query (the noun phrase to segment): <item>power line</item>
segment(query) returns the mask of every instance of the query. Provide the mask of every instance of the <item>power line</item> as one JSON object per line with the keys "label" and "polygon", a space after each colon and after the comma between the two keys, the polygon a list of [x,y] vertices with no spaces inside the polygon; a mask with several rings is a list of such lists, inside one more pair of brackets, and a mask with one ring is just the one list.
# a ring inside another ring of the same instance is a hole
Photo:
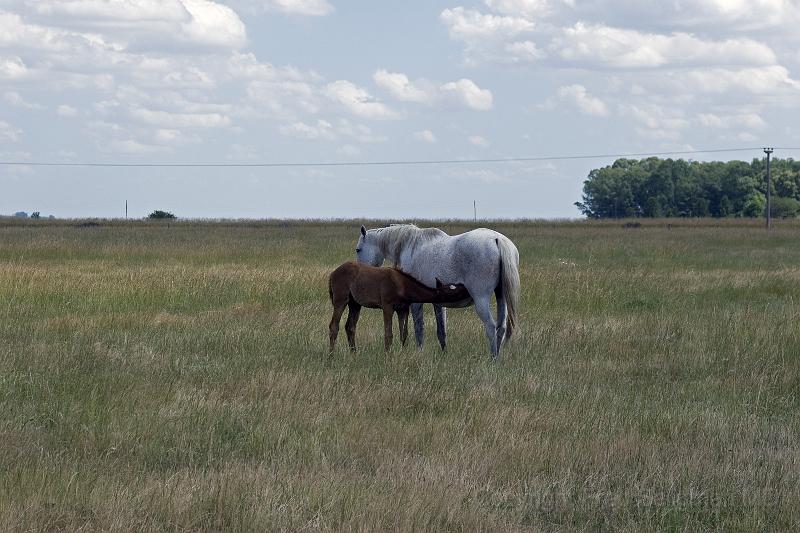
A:
{"label": "power line", "polygon": [[[97,162],[46,162],[24,161],[0,161],[0,166],[66,167],[141,167],[150,168],[154,167],[211,168],[242,168],[317,167],[391,166],[467,164],[482,164],[553,161],[592,159],[617,158],[681,155],[752,151],[761,151],[763,147],[749,147],[747,148],[730,148],[699,150],[687,150],[610,154],[543,156],[473,159],[402,160],[375,161],[335,162],[272,162],[250,163],[119,163]],[[800,150],[799,148],[776,147],[775,150]]]}

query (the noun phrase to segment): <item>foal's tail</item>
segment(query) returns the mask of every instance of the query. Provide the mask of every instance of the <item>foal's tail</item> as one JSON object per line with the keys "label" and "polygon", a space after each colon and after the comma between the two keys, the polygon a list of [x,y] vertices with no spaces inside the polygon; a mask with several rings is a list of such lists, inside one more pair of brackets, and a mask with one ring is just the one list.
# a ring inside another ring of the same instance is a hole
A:
{"label": "foal's tail", "polygon": [[520,289],[519,264],[519,254],[517,249],[511,240],[504,236],[500,236],[496,241],[500,252],[501,268],[501,286],[504,297],[506,301],[507,313],[506,339],[510,339],[516,327],[517,308],[519,299]]}

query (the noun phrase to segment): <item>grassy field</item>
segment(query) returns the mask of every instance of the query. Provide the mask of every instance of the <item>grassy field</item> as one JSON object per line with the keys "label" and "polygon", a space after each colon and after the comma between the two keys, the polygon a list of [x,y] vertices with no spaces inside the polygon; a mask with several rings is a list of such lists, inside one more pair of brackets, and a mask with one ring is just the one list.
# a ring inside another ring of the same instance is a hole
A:
{"label": "grassy field", "polygon": [[[621,222],[490,223],[515,241],[521,253],[522,300],[519,333],[498,364],[491,364],[480,322],[471,309],[449,313],[449,351],[439,352],[429,308],[425,351],[408,347],[383,353],[380,312],[364,310],[359,328],[360,353],[348,354],[343,333],[334,357],[327,357],[327,273],[353,256],[359,223],[140,223],[19,222],[0,221],[0,530],[597,530],[797,530],[800,521],[800,224],[781,222],[769,234],[755,221],[656,221],[632,228]],[[450,233],[470,229],[462,223],[436,223]]]}

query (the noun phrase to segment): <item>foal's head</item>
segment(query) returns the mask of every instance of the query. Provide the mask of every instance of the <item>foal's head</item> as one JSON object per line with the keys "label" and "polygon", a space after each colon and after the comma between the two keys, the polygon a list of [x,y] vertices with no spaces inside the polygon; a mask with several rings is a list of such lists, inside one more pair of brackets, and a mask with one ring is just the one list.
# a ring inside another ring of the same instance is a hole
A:
{"label": "foal's head", "polygon": [[437,295],[441,300],[443,302],[455,302],[464,300],[470,297],[469,293],[463,284],[447,284],[443,283],[437,278],[435,278],[436,282],[436,289]]}

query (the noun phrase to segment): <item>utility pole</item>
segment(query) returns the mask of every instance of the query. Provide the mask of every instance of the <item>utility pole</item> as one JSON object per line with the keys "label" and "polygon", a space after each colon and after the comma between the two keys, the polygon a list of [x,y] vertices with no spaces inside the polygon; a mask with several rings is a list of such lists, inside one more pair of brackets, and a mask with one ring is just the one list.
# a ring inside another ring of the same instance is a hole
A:
{"label": "utility pole", "polygon": [[771,226],[771,178],[770,161],[770,157],[773,152],[773,147],[765,147],[763,150],[767,157],[767,173],[766,177],[767,183],[767,196],[766,219],[766,229],[770,230]]}
{"label": "utility pole", "polygon": [[477,217],[476,204],[476,200],[473,200],[474,216],[474,221],[477,222]]}
{"label": "utility pole", "polygon": [[125,218],[127,221],[128,217],[128,203],[126,199],[125,204]]}

